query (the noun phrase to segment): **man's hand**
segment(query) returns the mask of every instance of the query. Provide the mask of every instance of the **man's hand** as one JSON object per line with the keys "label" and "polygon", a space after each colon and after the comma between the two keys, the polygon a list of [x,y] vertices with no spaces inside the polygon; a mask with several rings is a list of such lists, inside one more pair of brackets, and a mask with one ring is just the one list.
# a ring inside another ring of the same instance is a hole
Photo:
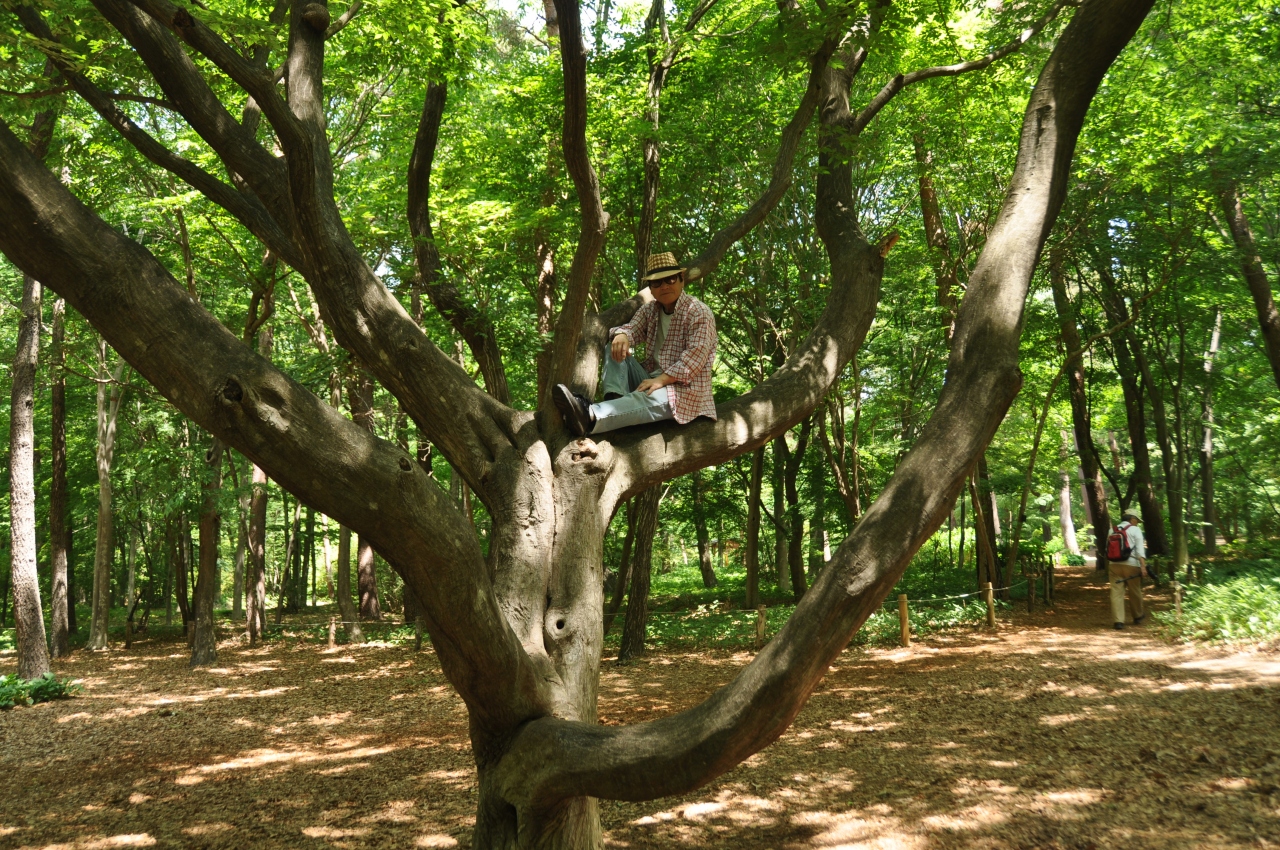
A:
{"label": "man's hand", "polygon": [[628,336],[624,333],[619,333],[612,339],[611,346],[611,357],[616,362],[621,362],[625,360],[629,353],[630,343]]}
{"label": "man's hand", "polygon": [[662,373],[657,376],[646,379],[637,386],[637,391],[644,391],[651,395],[658,390],[670,384],[675,383],[676,379],[672,376],[665,373]]}

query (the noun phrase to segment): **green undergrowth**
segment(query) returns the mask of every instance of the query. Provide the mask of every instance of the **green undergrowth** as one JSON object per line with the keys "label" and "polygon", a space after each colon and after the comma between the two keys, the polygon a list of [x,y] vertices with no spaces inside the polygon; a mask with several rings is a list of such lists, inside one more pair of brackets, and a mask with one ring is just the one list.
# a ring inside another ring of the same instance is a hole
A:
{"label": "green undergrowth", "polygon": [[1204,566],[1204,583],[1187,586],[1184,590],[1181,618],[1173,609],[1157,613],[1155,618],[1163,624],[1173,638],[1188,642],[1251,643],[1280,639],[1280,555],[1269,553],[1259,556],[1214,561]]}
{"label": "green undergrowth", "polygon": [[0,710],[8,710],[18,706],[69,698],[83,689],[69,679],[60,678],[51,673],[46,673],[42,676],[26,681],[13,674],[0,675]]}

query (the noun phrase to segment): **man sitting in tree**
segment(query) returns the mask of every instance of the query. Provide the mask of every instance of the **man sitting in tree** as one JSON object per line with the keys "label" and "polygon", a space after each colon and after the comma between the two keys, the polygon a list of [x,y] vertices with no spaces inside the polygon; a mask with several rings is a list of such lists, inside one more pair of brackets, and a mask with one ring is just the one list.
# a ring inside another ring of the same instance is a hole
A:
{"label": "man sitting in tree", "polygon": [[[673,253],[665,252],[647,257],[645,277],[654,300],[642,305],[628,323],[611,329],[609,355],[604,359],[603,376],[604,401],[593,404],[561,383],[553,387],[553,399],[567,426],[578,438],[628,426],[671,419],[682,425],[700,416],[717,419],[711,388],[711,375],[716,347],[715,321],[711,310],[701,301],[685,293],[684,268],[679,266]],[[639,362],[630,352],[636,342],[645,345],[645,359]]]}

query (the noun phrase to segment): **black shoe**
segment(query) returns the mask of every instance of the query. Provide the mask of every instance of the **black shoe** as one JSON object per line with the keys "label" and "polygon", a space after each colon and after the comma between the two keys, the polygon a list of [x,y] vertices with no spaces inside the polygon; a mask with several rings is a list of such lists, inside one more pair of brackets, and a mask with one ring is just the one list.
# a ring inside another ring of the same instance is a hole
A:
{"label": "black shoe", "polygon": [[1121,622],[1114,623],[1114,630],[1122,630],[1125,628],[1125,624]]}
{"label": "black shoe", "polygon": [[1145,613],[1142,615],[1134,618],[1134,625],[1140,625],[1146,617]]}
{"label": "black shoe", "polygon": [[561,414],[566,427],[578,437],[586,437],[594,427],[594,419],[591,414],[589,402],[582,396],[572,392],[568,387],[562,384],[558,384],[552,390],[553,402]]}

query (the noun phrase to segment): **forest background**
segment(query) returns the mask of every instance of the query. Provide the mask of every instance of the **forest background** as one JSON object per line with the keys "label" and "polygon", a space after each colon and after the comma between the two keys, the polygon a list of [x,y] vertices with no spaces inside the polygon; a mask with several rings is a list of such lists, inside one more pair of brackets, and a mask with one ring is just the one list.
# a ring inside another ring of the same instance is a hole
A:
{"label": "forest background", "polygon": [[[1257,549],[1280,532],[1280,349],[1269,358],[1256,281],[1280,278],[1276,124],[1280,101],[1280,11],[1265,2],[1161,2],[1103,83],[1076,151],[1073,187],[1031,289],[1022,343],[1023,388],[948,522],[920,552],[898,588],[916,598],[1014,586],[1029,557],[1080,554],[1124,507],[1140,507],[1151,548],[1175,571],[1226,544]],[[604,544],[612,612],[632,587],[631,652],[643,651],[649,569],[663,608],[711,611],[795,600],[893,472],[932,410],[944,379],[954,312],[1003,196],[1027,94],[1061,27],[1058,3],[940,2],[895,3],[894,43],[869,56],[855,95],[865,101],[898,70],[980,56],[1012,42],[1018,48],[979,71],[908,87],[859,138],[855,154],[856,205],[867,234],[888,250],[882,298],[867,342],[816,414],[764,448],[652,489],[618,510]],[[479,381],[482,370],[454,324],[432,311],[412,265],[405,176],[423,103],[422,68],[450,83],[430,185],[434,241],[451,296],[506,355],[506,391],[517,406],[535,407],[538,373],[574,245],[577,199],[560,157],[561,76],[553,9],[417,2],[356,4],[328,43],[326,95],[339,207],[355,242],[412,316]],[[71,636],[90,643],[121,639],[123,628],[184,627],[193,617],[201,519],[216,518],[217,606],[241,623],[253,581],[252,524],[263,525],[266,617],[337,604],[352,639],[356,620],[416,616],[403,582],[367,545],[269,481],[255,521],[252,464],[232,450],[210,458],[211,439],[131,371],[80,316],[46,296],[34,389],[35,489],[41,599],[49,609],[56,542],[65,539]],[[635,294],[638,264],[651,249],[691,256],[768,185],[776,140],[804,86],[806,45],[787,35],[775,3],[601,3],[586,10],[590,153],[612,221],[589,297],[600,308]],[[79,198],[158,257],[201,304],[291,375],[382,437],[415,454],[488,537],[489,515],[441,454],[419,436],[411,418],[334,340],[307,285],[223,211],[151,164],[72,92],[7,6],[0,35],[0,114],[19,135],[48,133],[46,161]],[[782,202],[690,290],[713,308],[719,325],[716,400],[725,402],[764,380],[810,330],[825,300],[828,264],[812,223],[818,153],[811,133],[802,139]],[[156,91],[138,90],[137,57],[76,3],[40,7],[78,64],[132,121],[166,146],[215,171],[217,162]],[[25,279],[0,259],[0,356],[7,395],[18,350]],[[249,9],[215,3],[210,15],[228,36],[250,42],[265,26]],[[0,508],[0,630],[12,623],[9,503]],[[95,586],[115,620],[98,635],[87,628]],[[59,426],[65,429],[65,502],[54,483]],[[49,520],[65,504],[65,538]]]}

